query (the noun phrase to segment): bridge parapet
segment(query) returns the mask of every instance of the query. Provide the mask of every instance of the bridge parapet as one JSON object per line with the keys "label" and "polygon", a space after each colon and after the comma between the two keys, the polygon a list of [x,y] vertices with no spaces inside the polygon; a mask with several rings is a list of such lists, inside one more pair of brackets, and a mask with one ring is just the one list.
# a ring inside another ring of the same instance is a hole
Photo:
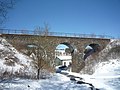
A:
{"label": "bridge parapet", "polygon": [[24,30],[9,29],[0,29],[0,34],[17,34],[30,35],[39,35],[46,36],[44,35],[49,36],[54,36],[67,37],[73,37],[86,38],[99,38],[103,39],[101,38],[106,39],[113,39],[114,37],[106,35],[102,35],[90,34],[84,34],[74,33],[70,33],[56,32],[51,32],[37,31],[33,30],[35,31],[30,30],[26,30],[22,29]]}

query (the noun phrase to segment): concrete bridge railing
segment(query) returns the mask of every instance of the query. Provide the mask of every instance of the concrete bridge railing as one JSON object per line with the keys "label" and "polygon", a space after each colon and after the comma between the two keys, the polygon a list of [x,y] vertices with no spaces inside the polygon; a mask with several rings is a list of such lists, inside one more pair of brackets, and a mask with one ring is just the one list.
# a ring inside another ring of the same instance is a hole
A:
{"label": "concrete bridge railing", "polygon": [[114,37],[106,35],[102,35],[90,34],[85,34],[73,33],[69,33],[55,32],[48,32],[42,31],[38,30],[40,31],[36,30],[38,31],[34,30],[35,31],[30,30],[26,30],[22,29],[24,30],[9,29],[0,29],[0,34],[20,34],[33,35],[41,35],[45,36],[43,35],[52,36],[57,36],[70,37],[74,37],[87,38],[97,38],[106,39],[104,38],[109,39],[115,38]]}

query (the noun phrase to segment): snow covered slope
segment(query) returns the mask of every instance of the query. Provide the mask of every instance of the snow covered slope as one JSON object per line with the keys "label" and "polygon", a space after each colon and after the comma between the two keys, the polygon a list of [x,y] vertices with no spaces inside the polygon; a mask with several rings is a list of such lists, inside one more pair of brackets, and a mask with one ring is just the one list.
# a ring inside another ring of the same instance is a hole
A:
{"label": "snow covered slope", "polygon": [[80,71],[81,74],[85,73],[86,74],[93,74],[95,72],[95,68],[94,67],[99,65],[100,63],[108,61],[112,59],[113,60],[119,60],[120,62],[120,40],[118,39],[112,39],[106,47],[96,56],[95,55],[96,59],[93,58],[95,57],[89,56],[90,57],[86,60],[85,64],[87,65]]}
{"label": "snow covered slope", "polygon": [[30,58],[26,56],[21,53],[20,53],[10,44],[4,39],[0,37],[0,72],[1,70],[0,75],[2,79],[2,76],[9,76],[10,78],[10,75],[16,75],[20,76],[27,75],[27,76],[31,75],[35,75],[35,70],[34,70],[32,65],[31,63],[32,59],[30,59]]}
{"label": "snow covered slope", "polygon": [[120,58],[120,40],[118,39],[119,40],[115,39],[112,39],[110,43],[108,44],[104,50],[101,50],[103,51],[99,54],[99,58],[97,59],[102,59],[103,62],[105,59],[113,59]]}

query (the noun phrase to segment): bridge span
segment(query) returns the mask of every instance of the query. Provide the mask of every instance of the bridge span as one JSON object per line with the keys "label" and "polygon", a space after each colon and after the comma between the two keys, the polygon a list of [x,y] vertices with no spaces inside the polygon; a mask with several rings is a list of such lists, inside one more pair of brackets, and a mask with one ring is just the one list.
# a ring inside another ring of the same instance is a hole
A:
{"label": "bridge span", "polygon": [[43,48],[46,54],[47,54],[47,58],[50,62],[51,65],[54,65],[55,55],[55,51],[56,47],[60,44],[63,44],[69,47],[70,52],[72,56],[72,71],[76,72],[80,72],[80,71],[84,66],[83,61],[83,57],[84,51],[86,46],[92,44],[98,44],[100,46],[100,50],[99,50],[92,55],[91,56],[92,58],[88,61],[85,62],[86,65],[88,65],[87,71],[89,71],[90,71],[90,73],[92,73],[92,70],[91,72],[90,70],[89,65],[90,64],[92,65],[94,61],[95,61],[97,57],[99,52],[105,48],[106,46],[110,41],[110,39],[102,38],[93,38],[75,37],[71,36],[73,37],[59,36],[50,36],[34,35],[18,34],[3,34],[3,32],[0,36],[4,38],[19,50],[24,53],[25,53],[25,49],[24,51],[22,50],[27,48],[27,45],[32,44],[38,45]]}

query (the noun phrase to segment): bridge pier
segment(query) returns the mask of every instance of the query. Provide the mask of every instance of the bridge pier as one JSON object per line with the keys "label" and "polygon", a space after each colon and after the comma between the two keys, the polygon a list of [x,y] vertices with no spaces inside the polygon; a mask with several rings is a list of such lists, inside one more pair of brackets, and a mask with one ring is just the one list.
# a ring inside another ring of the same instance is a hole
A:
{"label": "bridge pier", "polygon": [[84,60],[83,59],[83,54],[81,53],[82,54],[76,53],[72,53],[72,72],[77,72],[78,73],[84,68],[85,64]]}

